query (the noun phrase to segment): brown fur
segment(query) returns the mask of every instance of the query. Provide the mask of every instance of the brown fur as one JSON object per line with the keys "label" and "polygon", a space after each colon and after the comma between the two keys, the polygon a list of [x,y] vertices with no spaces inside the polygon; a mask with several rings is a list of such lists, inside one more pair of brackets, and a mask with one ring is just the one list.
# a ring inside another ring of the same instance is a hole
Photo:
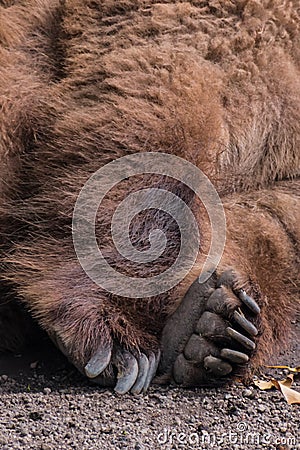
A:
{"label": "brown fur", "polygon": [[[243,0],[232,2],[224,0],[158,2],[131,0],[67,0],[63,2],[54,0],[6,1],[0,2],[0,196],[3,281],[27,307],[49,333],[56,333],[68,347],[76,360],[84,363],[99,344],[114,339],[129,348],[148,350],[158,345],[160,332],[168,314],[173,311],[192,281],[196,278],[209,241],[208,219],[189,192],[163,178],[155,177],[121,184],[106,200],[98,226],[98,235],[107,257],[125,272],[153,273],[154,267],[124,267],[125,263],[115,252],[107,232],[107,226],[118,199],[125,197],[130,190],[154,183],[161,187],[168,186],[188,202],[198,216],[203,242],[198,262],[184,282],[167,294],[158,297],[133,300],[110,295],[92,283],[80,267],[73,249],[71,234],[72,210],[79,191],[91,174],[113,159],[135,152],[160,151],[183,157],[203,170],[217,187],[225,205],[228,227],[227,244],[218,271],[231,266],[240,274],[240,283],[250,291],[262,306],[261,338],[254,366],[262,362],[278,342],[286,341],[290,322],[299,306],[298,265],[299,240],[300,56],[300,22],[298,0]],[[149,213],[144,229],[137,225],[137,245],[143,246],[145,237],[157,221],[175,243],[174,252],[179,244],[178,230],[172,228],[163,213],[159,219]],[[167,268],[174,255],[170,250],[159,262],[159,270]]]}

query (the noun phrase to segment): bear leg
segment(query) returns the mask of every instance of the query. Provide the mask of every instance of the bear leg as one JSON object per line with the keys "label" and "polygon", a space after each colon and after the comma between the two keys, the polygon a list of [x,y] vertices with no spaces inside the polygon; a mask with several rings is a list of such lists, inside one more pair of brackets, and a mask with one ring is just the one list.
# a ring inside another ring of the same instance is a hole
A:
{"label": "bear leg", "polygon": [[234,195],[224,200],[227,222],[227,241],[221,261],[213,276],[203,286],[196,280],[175,312],[169,318],[165,326],[162,337],[162,356],[158,373],[165,378],[171,377],[175,382],[185,385],[211,385],[229,380],[236,375],[240,375],[246,380],[252,372],[267,361],[269,357],[287,344],[291,329],[291,324],[299,310],[299,223],[300,219],[299,196],[299,181],[294,180],[276,184],[273,189]]}

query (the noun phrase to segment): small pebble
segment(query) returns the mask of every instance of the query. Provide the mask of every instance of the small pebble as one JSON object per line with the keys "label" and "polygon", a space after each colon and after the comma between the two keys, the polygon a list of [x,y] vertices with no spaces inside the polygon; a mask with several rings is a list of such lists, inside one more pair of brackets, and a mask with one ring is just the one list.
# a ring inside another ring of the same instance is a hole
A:
{"label": "small pebble", "polygon": [[257,410],[262,413],[266,411],[266,407],[264,405],[260,404],[259,406],[258,404]]}
{"label": "small pebble", "polygon": [[243,397],[250,398],[254,398],[255,396],[255,391],[252,389],[245,389],[242,393]]}
{"label": "small pebble", "polygon": [[51,447],[47,444],[43,444],[45,443],[41,444],[40,450],[51,450]]}
{"label": "small pebble", "polygon": [[181,425],[181,421],[176,415],[175,420],[176,423],[179,427]]}
{"label": "small pebble", "polygon": [[52,392],[50,388],[47,387],[43,389],[43,392],[47,395],[48,395]]}

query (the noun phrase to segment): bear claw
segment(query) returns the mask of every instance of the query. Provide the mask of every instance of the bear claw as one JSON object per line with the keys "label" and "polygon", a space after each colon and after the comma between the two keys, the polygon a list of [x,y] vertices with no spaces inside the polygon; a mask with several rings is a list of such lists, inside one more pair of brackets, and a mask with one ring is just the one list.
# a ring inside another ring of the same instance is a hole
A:
{"label": "bear claw", "polygon": [[131,392],[134,394],[140,394],[142,391],[146,383],[147,375],[148,377],[149,365],[149,361],[146,355],[142,353],[141,353],[139,358],[138,360],[138,364],[139,372],[136,380],[132,388],[131,387]]}
{"label": "bear claw", "polygon": [[[159,349],[156,355],[151,351],[147,357],[144,353],[141,353],[137,356],[133,356],[133,354],[126,350],[118,349],[112,357],[110,362],[117,370],[116,380],[110,380],[104,376],[104,381],[113,381],[114,391],[119,394],[124,394],[128,392],[135,394],[145,393],[149,387],[152,380],[156,373],[160,357],[160,353]],[[103,384],[103,378],[99,377],[99,379],[94,379],[95,382],[101,385]]]}
{"label": "bear claw", "polygon": [[232,371],[232,367],[229,363],[222,360],[222,359],[214,357],[210,355],[205,358],[204,359],[204,365],[205,369],[212,373],[217,377],[223,377],[231,373]]}
{"label": "bear claw", "polygon": [[90,378],[94,378],[100,375],[105,369],[108,365],[111,359],[112,349],[112,343],[110,343],[105,346],[100,346],[84,368],[85,374]]}
{"label": "bear claw", "polygon": [[234,363],[239,364],[244,364],[249,361],[249,358],[247,354],[237,351],[226,348],[223,348],[220,353],[221,357],[229,360]]}
{"label": "bear claw", "polygon": [[145,393],[149,387],[150,384],[156,373],[160,359],[160,351],[158,351],[158,353],[155,357],[154,353],[150,353],[149,358],[149,368],[148,372],[143,389],[141,390]]}
{"label": "bear claw", "polygon": [[255,343],[245,336],[237,331],[230,327],[229,326],[226,330],[229,336],[235,340],[240,344],[246,348],[250,350],[254,350],[256,346]]}
{"label": "bear claw", "polygon": [[260,308],[256,302],[249,296],[248,296],[244,290],[240,290],[238,295],[241,301],[256,315],[260,313]]}
{"label": "bear claw", "polygon": [[138,375],[139,369],[138,363],[135,357],[129,352],[125,350],[116,355],[115,364],[118,370],[117,380],[118,380],[116,385],[114,389],[118,394],[123,394],[129,391],[132,387],[136,381]]}
{"label": "bear claw", "polygon": [[237,324],[250,334],[250,335],[255,336],[258,334],[258,331],[256,327],[248,320],[241,314],[237,311],[234,311],[233,316],[233,317]]}

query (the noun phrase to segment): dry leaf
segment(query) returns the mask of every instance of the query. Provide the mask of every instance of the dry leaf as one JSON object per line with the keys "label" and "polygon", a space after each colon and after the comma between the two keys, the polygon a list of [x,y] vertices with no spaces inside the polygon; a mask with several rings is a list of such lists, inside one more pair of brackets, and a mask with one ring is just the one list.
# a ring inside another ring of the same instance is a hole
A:
{"label": "dry leaf", "polygon": [[254,384],[261,390],[267,390],[273,387],[281,391],[289,405],[297,403],[300,404],[300,393],[290,388],[293,382],[294,374],[289,374],[286,379],[279,381],[275,379],[272,379],[268,381],[260,380],[254,380]]}
{"label": "dry leaf", "polygon": [[282,382],[278,381],[279,387],[286,400],[289,405],[294,404],[300,404],[300,392],[298,392],[285,386]]}
{"label": "dry leaf", "polygon": [[290,388],[293,383],[294,379],[294,374],[289,374],[286,378],[285,380],[281,380],[278,382],[285,386],[289,388]]}
{"label": "dry leaf", "polygon": [[260,380],[254,380],[254,384],[261,390],[266,390],[270,389],[275,386],[274,385],[272,381],[273,380],[268,381]]}

